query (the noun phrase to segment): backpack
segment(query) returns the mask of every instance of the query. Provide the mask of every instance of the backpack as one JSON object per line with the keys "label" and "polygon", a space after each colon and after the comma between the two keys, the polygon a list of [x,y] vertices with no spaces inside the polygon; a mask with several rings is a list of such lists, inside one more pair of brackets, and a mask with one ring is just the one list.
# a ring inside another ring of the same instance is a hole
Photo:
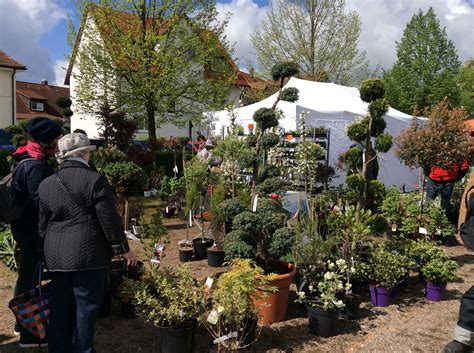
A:
{"label": "backpack", "polygon": [[[474,193],[471,193],[469,200],[466,195],[466,215],[464,223],[460,226],[460,235],[463,241],[467,248],[474,251]],[[470,190],[474,189],[473,185]],[[468,193],[469,195],[469,190]]]}
{"label": "backpack", "polygon": [[32,158],[27,158],[20,161],[14,169],[6,176],[0,181],[0,221],[8,224],[14,221],[19,219],[25,206],[29,199],[25,201],[25,203],[21,205],[18,205],[15,200],[15,193],[13,185],[14,176],[20,165],[29,160],[35,160]]}

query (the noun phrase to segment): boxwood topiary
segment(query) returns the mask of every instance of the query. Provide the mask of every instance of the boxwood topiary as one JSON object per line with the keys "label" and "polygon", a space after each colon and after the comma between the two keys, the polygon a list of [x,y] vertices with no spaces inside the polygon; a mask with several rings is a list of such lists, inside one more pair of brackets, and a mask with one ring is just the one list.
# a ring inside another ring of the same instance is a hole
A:
{"label": "boxwood topiary", "polygon": [[244,232],[240,230],[234,230],[226,235],[224,241],[223,249],[225,253],[226,260],[231,260],[240,258],[243,259],[254,259],[256,253],[254,247],[248,243],[248,235]]}
{"label": "boxwood topiary", "polygon": [[277,177],[273,177],[275,178],[270,178],[266,179],[261,183],[257,186],[256,190],[258,194],[258,195],[263,196],[268,195],[272,193],[279,193],[285,190],[285,182],[279,178]]}
{"label": "boxwood topiary", "polygon": [[280,141],[280,137],[278,134],[274,133],[269,133],[271,134],[266,134],[262,136],[262,142],[261,140],[262,148],[265,150],[267,150],[276,146]]}
{"label": "boxwood topiary", "polygon": [[253,119],[258,125],[261,130],[266,130],[270,128],[278,126],[278,119],[276,113],[273,109],[263,107],[254,112]]}
{"label": "boxwood topiary", "polygon": [[294,230],[288,227],[284,227],[276,230],[272,236],[268,249],[268,254],[272,257],[278,259],[287,260],[291,260],[291,254],[292,248],[296,238],[296,234]]}
{"label": "boxwood topiary", "polygon": [[299,91],[297,88],[293,87],[289,87],[282,90],[279,95],[280,100],[285,101],[292,103],[298,101],[299,97]]}
{"label": "boxwood topiary", "polygon": [[257,215],[249,211],[244,211],[234,217],[233,222],[233,229],[242,231],[249,234],[254,234],[260,232],[261,228],[261,224],[260,219]]}
{"label": "boxwood topiary", "polygon": [[367,138],[368,132],[368,121],[367,119],[364,119],[353,122],[347,128],[347,136],[352,140],[357,142],[361,142],[365,140]]}
{"label": "boxwood topiary", "polygon": [[142,193],[147,186],[148,182],[148,178],[146,172],[139,166],[133,162],[115,162],[107,165],[103,168],[103,172],[116,192],[121,195],[129,196]]}
{"label": "boxwood topiary", "polygon": [[247,211],[249,211],[248,207],[241,201],[238,199],[230,199],[225,201],[220,204],[220,211],[223,216],[228,220],[232,220],[236,216],[241,213]]}
{"label": "boxwood topiary", "polygon": [[276,64],[272,67],[271,71],[271,75],[273,80],[276,81],[282,80],[282,79],[297,75],[299,71],[298,65],[294,62],[290,61],[284,61]]}
{"label": "boxwood topiary", "polygon": [[381,133],[377,138],[375,145],[375,149],[378,151],[383,152],[385,153],[389,151],[393,144],[393,139],[391,135],[387,133]]}
{"label": "boxwood topiary", "polygon": [[281,176],[281,172],[279,168],[274,165],[265,165],[264,168],[259,171],[259,182],[263,182],[265,180],[269,178],[277,177]]}
{"label": "boxwood topiary", "polygon": [[384,83],[381,79],[377,78],[373,78],[363,82],[360,88],[360,96],[363,101],[369,103],[377,99],[384,97],[385,93],[385,87]]}
{"label": "boxwood topiary", "polygon": [[384,98],[380,98],[373,101],[369,104],[368,109],[370,114],[373,118],[377,117],[381,117],[386,114],[389,108],[388,101]]}

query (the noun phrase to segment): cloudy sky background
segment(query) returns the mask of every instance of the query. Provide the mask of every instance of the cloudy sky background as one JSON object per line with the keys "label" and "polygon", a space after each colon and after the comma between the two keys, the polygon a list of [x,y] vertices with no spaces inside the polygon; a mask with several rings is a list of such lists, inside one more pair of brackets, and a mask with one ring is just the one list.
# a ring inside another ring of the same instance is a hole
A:
{"label": "cloudy sky background", "polygon": [[[71,51],[66,43],[67,27],[67,15],[72,12],[73,1],[67,0],[0,0],[0,49],[27,66],[28,70],[18,75],[17,80],[37,82],[47,78],[51,83],[62,84],[67,64],[64,56]],[[372,67],[379,64],[384,68],[390,68],[396,59],[395,41],[400,40],[404,29],[411,17],[421,9],[426,12],[430,5],[434,8],[441,25],[445,27],[449,38],[455,43],[460,59],[464,61],[474,56],[474,0],[346,0],[346,9],[358,11],[362,21],[362,31],[359,46],[361,50],[366,50]],[[233,0],[223,2],[219,1],[217,8],[222,19],[228,13],[232,13],[226,33],[229,41],[235,45],[235,56],[242,67],[247,60],[254,60],[254,52],[250,39],[250,35],[255,27],[265,18],[269,7],[267,0]]]}

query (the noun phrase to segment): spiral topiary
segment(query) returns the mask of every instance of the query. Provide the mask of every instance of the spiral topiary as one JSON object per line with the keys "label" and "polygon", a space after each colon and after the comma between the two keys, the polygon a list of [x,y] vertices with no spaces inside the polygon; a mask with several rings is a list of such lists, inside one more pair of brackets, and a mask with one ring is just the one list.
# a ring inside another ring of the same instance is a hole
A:
{"label": "spiral topiary", "polygon": [[299,97],[299,91],[298,89],[293,87],[289,87],[282,90],[279,95],[280,100],[285,101],[292,103],[298,101]]}
{"label": "spiral topiary", "polygon": [[381,79],[377,78],[373,78],[367,80],[363,82],[360,88],[360,96],[363,101],[369,103],[374,101],[374,100],[383,98],[385,94],[385,84]]}
{"label": "spiral topiary", "polygon": [[290,61],[283,61],[285,62],[280,62],[274,65],[271,70],[271,75],[274,81],[278,81],[283,79],[286,78],[297,75],[299,71],[298,65],[294,62]]}

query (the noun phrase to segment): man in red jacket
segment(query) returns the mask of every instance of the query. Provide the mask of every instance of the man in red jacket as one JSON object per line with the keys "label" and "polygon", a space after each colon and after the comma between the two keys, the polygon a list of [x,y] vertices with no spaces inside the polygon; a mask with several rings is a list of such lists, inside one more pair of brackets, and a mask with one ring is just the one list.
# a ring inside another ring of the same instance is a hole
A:
{"label": "man in red jacket", "polygon": [[469,170],[469,161],[465,160],[461,165],[453,165],[446,170],[436,166],[431,168],[428,175],[428,179],[426,184],[427,200],[434,200],[439,194],[441,199],[441,206],[449,218],[451,216],[450,209],[450,202],[455,182],[463,178]]}

